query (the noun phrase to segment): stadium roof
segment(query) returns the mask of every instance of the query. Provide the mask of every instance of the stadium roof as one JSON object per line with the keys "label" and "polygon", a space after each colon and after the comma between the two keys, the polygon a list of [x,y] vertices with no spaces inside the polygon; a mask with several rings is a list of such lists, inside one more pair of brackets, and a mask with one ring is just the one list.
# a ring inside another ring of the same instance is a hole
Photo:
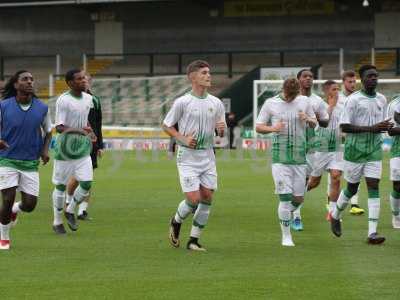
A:
{"label": "stadium roof", "polygon": [[12,7],[31,6],[35,6],[58,5],[70,5],[68,4],[77,5],[91,4],[104,3],[111,3],[134,2],[145,2],[166,1],[170,0],[19,0],[9,1],[5,0],[0,2],[0,7]]}

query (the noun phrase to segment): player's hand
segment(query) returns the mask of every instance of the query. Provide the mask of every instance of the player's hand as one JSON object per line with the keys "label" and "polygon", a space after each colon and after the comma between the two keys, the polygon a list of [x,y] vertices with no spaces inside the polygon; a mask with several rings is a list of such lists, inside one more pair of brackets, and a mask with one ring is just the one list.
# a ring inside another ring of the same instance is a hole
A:
{"label": "player's hand", "polygon": [[82,128],[83,130],[90,139],[92,143],[95,143],[97,141],[97,137],[93,131],[93,129],[89,126],[87,126]]}
{"label": "player's hand", "polygon": [[[298,114],[300,120],[304,122],[305,122],[309,119],[308,118],[307,114],[302,111],[301,110]],[[318,114],[316,114],[317,116],[317,120],[318,118]]]}
{"label": "player's hand", "polygon": [[225,126],[225,122],[221,121],[217,122],[215,127],[217,131],[219,137],[223,137],[224,136]]}
{"label": "player's hand", "polygon": [[89,134],[93,133],[93,129],[89,126],[86,126],[82,128],[86,133],[86,134],[90,135]]}
{"label": "player's hand", "polygon": [[275,132],[279,132],[286,127],[286,125],[282,120],[282,118],[280,121],[276,123],[273,127]]}
{"label": "player's hand", "polygon": [[45,165],[49,162],[50,158],[48,152],[49,151],[43,151],[41,155],[41,160],[42,158],[43,165]]}
{"label": "player's hand", "polygon": [[327,99],[328,105],[332,107],[336,106],[338,99],[338,95],[340,95],[336,92],[332,94],[329,94]]}
{"label": "player's hand", "polygon": [[97,156],[101,158],[103,155],[104,150],[102,149],[98,149],[97,152]]}
{"label": "player's hand", "polygon": [[384,132],[390,130],[394,125],[391,121],[390,123],[390,119],[387,119],[383,121],[376,124],[372,126],[372,132],[377,133]]}
{"label": "player's hand", "polygon": [[185,137],[185,145],[190,148],[195,149],[197,144],[197,140],[196,139],[193,135],[193,134],[193,133],[186,136]]}
{"label": "player's hand", "polygon": [[0,150],[3,150],[9,148],[9,147],[8,143],[3,140],[0,140]]}

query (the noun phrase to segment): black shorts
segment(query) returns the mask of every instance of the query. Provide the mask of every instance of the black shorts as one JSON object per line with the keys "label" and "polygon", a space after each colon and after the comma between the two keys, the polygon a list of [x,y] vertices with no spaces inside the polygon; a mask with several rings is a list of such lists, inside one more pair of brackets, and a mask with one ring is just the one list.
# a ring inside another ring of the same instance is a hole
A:
{"label": "black shorts", "polygon": [[97,158],[97,150],[93,150],[90,155],[91,156],[92,164],[93,169],[96,169],[98,167]]}

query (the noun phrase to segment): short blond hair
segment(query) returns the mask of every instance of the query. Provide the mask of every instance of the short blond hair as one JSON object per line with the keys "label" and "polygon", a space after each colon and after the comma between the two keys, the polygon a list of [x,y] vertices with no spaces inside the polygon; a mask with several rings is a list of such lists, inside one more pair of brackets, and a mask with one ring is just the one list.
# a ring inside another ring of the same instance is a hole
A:
{"label": "short blond hair", "polygon": [[350,70],[346,71],[345,70],[342,74],[342,79],[344,82],[346,78],[349,78],[356,77],[356,73],[354,71]]}

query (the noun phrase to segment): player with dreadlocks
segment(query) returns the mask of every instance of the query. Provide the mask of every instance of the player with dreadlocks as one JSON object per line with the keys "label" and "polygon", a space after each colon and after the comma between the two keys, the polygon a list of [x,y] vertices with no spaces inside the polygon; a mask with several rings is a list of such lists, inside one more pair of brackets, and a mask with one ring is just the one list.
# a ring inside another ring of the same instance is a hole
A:
{"label": "player with dreadlocks", "polygon": [[[39,191],[39,176],[38,169],[40,157],[45,165],[49,160],[48,150],[51,138],[51,123],[49,115],[48,106],[41,102],[34,94],[34,79],[30,72],[22,70],[14,74],[6,84],[2,92],[2,100],[0,104],[0,188],[2,196],[2,205],[0,209],[0,250],[8,250],[10,246],[10,230],[12,223],[16,223],[16,217],[19,212],[30,212],[34,210],[38,199]],[[17,191],[21,192],[21,201],[14,203]]]}

